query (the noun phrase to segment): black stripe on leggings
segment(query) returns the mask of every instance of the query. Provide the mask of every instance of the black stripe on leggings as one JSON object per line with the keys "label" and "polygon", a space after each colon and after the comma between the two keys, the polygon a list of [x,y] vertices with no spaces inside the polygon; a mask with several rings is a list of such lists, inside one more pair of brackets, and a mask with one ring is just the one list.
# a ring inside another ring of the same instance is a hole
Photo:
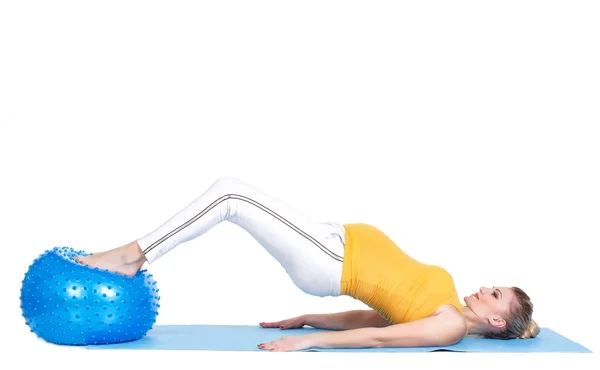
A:
{"label": "black stripe on leggings", "polygon": [[204,215],[218,204],[229,199],[236,199],[244,201],[257,207],[273,216],[309,240],[332,258],[339,261],[343,261],[343,257],[339,256],[328,249],[311,236],[297,227],[287,220],[265,206],[247,197],[237,194],[227,194],[214,201],[214,202],[192,218],[180,226],[152,244],[144,251],[145,254],[173,235],[190,225]]}

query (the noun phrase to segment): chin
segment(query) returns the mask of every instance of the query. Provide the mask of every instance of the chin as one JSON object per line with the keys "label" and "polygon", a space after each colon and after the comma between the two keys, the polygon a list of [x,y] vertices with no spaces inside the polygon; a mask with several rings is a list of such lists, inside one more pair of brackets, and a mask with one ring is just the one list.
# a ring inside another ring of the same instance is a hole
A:
{"label": "chin", "polygon": [[470,308],[471,308],[470,302],[472,298],[471,296],[465,296],[463,299],[465,303],[466,306]]}

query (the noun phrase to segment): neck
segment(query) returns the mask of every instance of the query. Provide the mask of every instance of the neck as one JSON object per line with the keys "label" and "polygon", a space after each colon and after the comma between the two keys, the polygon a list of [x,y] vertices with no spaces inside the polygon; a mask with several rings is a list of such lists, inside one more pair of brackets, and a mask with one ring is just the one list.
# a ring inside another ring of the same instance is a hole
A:
{"label": "neck", "polygon": [[463,306],[463,315],[466,320],[469,335],[470,334],[481,334],[487,329],[486,320],[478,316],[467,306]]}

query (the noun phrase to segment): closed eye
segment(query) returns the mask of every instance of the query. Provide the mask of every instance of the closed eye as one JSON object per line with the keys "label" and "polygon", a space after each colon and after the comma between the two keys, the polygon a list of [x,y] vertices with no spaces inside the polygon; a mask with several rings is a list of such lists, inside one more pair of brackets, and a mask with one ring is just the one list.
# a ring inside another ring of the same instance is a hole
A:
{"label": "closed eye", "polygon": [[498,294],[499,295],[501,296],[501,292],[497,289],[496,290],[494,286],[494,290],[495,289],[492,294],[494,296],[492,297],[498,298]]}

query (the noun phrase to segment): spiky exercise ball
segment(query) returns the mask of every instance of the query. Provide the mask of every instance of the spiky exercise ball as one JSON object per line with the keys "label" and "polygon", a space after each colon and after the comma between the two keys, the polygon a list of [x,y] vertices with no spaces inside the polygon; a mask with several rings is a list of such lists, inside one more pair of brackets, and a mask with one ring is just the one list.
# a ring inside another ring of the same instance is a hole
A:
{"label": "spiky exercise ball", "polygon": [[22,314],[31,331],[47,342],[64,345],[108,344],[135,340],[145,336],[155,323],[158,312],[160,296],[153,277],[144,270],[140,270],[135,276],[131,277],[83,265],[73,260],[75,255],[89,255],[84,252],[65,247],[55,247],[37,257],[29,267],[22,282],[20,299]]}

